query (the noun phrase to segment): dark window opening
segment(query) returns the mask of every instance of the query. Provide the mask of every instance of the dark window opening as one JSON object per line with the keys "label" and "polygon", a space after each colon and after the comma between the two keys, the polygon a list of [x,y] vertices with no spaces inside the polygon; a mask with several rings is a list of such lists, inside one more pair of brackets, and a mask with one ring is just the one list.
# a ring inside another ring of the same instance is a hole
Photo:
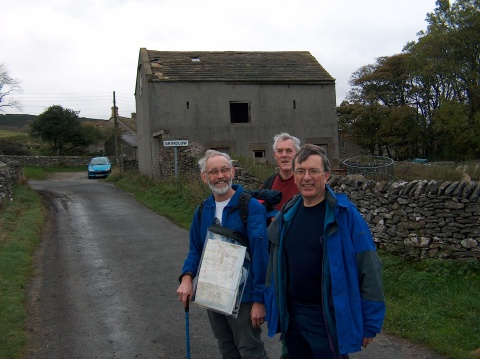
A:
{"label": "dark window opening", "polygon": [[293,100],[293,108],[296,109],[296,102],[297,101]]}
{"label": "dark window opening", "polygon": [[187,100],[186,105],[187,109],[189,109],[189,103]]}
{"label": "dark window opening", "polygon": [[231,123],[249,123],[250,121],[249,110],[249,103],[231,102],[230,105],[230,111]]}
{"label": "dark window opening", "polygon": [[263,150],[256,150],[252,151],[254,152],[254,157],[257,158],[264,158],[265,156],[265,151]]}

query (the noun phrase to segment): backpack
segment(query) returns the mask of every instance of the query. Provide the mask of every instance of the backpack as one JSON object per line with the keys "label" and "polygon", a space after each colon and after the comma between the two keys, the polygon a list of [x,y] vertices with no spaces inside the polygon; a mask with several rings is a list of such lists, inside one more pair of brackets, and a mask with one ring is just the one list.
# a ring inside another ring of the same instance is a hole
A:
{"label": "backpack", "polygon": [[267,178],[263,184],[262,183],[261,189],[271,189],[273,185],[273,183],[277,175],[278,174],[274,174]]}
{"label": "backpack", "polygon": [[[254,198],[264,205],[267,213],[267,227],[271,222],[278,211],[274,207],[280,202],[282,198],[282,194],[280,191],[265,189],[260,189],[258,190],[244,190],[240,195],[237,207],[239,211],[240,216],[244,225],[246,225],[248,216],[248,205],[250,200]],[[197,212],[198,220],[201,220],[204,204],[204,200],[200,205]]]}

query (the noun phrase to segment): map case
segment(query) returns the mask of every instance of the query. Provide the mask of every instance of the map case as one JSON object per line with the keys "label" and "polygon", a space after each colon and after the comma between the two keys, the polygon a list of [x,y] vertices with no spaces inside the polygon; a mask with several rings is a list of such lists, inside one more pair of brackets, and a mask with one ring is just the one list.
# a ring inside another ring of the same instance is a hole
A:
{"label": "map case", "polygon": [[206,237],[206,242],[203,249],[199,272],[196,278],[193,302],[197,304],[211,310],[237,318],[240,304],[250,268],[250,257],[246,246],[248,242],[247,238],[241,234],[220,226],[213,226],[208,229]]}

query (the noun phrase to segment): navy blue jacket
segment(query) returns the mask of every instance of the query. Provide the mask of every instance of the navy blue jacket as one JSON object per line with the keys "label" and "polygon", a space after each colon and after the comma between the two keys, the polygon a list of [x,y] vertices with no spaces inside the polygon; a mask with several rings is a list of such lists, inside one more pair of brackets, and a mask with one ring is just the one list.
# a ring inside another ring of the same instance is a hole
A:
{"label": "navy blue jacket", "polygon": [[[373,337],[381,331],[385,314],[385,304],[381,276],[381,264],[368,226],[356,207],[344,194],[335,194],[327,184],[326,189],[327,206],[324,225],[325,243],[324,249],[323,303],[325,317],[330,336],[339,354],[347,354],[361,350],[362,338]],[[269,265],[266,283],[266,306],[270,337],[280,330],[284,335],[288,326],[288,312],[286,302],[286,274],[285,257],[283,251],[284,235],[294,215],[303,201],[301,196],[295,196],[283,209],[268,228],[269,239],[271,244]]]}

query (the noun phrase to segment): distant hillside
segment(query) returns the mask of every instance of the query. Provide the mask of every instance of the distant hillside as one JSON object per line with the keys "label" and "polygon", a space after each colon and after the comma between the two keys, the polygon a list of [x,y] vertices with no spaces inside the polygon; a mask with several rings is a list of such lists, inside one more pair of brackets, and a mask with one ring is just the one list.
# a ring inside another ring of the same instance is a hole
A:
{"label": "distant hillside", "polygon": [[[0,130],[13,131],[20,131],[24,129],[28,125],[34,121],[37,117],[36,115],[20,114],[0,114]],[[90,118],[80,117],[80,122],[103,124],[107,122],[104,120],[94,119]]]}
{"label": "distant hillside", "polygon": [[2,114],[0,117],[0,130],[16,131],[20,131],[27,125],[33,122],[38,116],[33,115],[21,114]]}

